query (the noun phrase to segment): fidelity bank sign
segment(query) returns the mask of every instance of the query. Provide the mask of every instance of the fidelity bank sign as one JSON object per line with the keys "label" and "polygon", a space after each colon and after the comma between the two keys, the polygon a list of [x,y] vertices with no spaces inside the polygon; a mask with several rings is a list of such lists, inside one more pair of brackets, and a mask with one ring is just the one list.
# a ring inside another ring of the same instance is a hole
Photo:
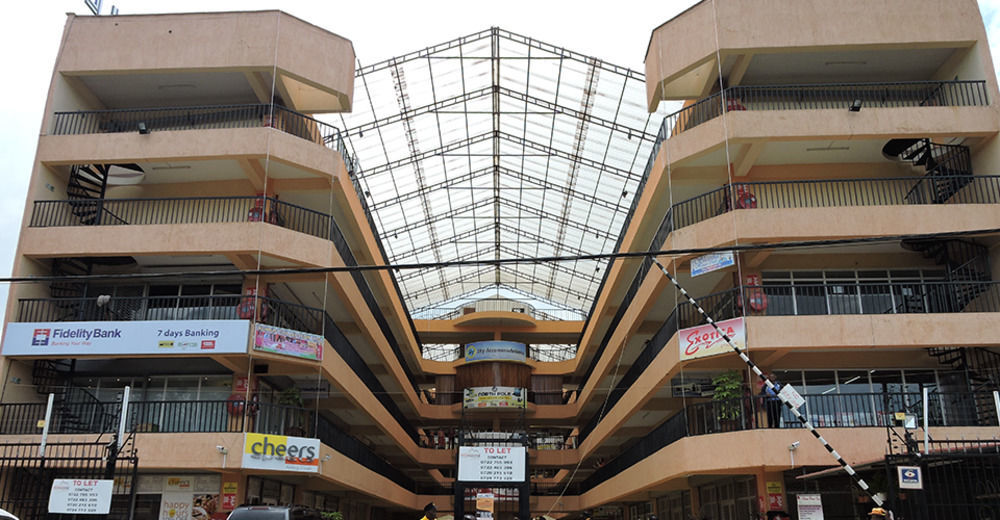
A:
{"label": "fidelity bank sign", "polygon": [[136,355],[159,354],[163,355],[200,353],[209,354],[234,354],[247,352],[249,337],[249,320],[187,320],[183,321],[130,321],[9,323],[3,341],[3,356],[71,355]]}

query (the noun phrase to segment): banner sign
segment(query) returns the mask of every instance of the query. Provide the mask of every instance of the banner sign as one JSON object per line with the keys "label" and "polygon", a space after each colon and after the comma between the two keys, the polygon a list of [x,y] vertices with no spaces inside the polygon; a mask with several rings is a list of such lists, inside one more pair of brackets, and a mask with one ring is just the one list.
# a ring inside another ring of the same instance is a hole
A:
{"label": "banner sign", "polygon": [[486,361],[515,361],[524,362],[526,359],[526,344],[517,342],[497,340],[487,340],[467,344],[465,348],[465,362]]}
{"label": "banner sign", "polygon": [[[683,329],[679,332],[680,361],[702,358],[734,352],[719,333],[709,323],[695,327]],[[744,318],[736,318],[715,323],[741,351],[746,349],[746,331]]]}
{"label": "banner sign", "polygon": [[324,347],[324,336],[257,323],[255,327],[254,342],[254,350],[278,354],[312,360],[321,361]]}
{"label": "banner sign", "polygon": [[103,480],[71,479],[54,479],[50,492],[48,512],[55,514],[98,514],[107,515],[110,509],[114,479]]}
{"label": "banner sign", "polygon": [[694,277],[698,276],[729,267],[734,266],[735,262],[732,251],[713,253],[692,259],[690,263],[691,276]]}
{"label": "banner sign", "polygon": [[178,320],[174,321],[114,321],[92,322],[12,322],[8,324],[3,345],[3,356],[92,355],[189,355],[197,353],[206,354],[246,354],[249,335],[249,320]]}
{"label": "banner sign", "polygon": [[923,489],[923,485],[921,468],[916,466],[897,466],[899,489]]}
{"label": "banner sign", "polygon": [[497,408],[525,408],[525,396],[526,392],[524,388],[496,386],[494,387],[470,387],[464,389],[463,408],[468,409]]}
{"label": "banner sign", "polygon": [[316,439],[264,434],[246,433],[242,463],[242,468],[284,471],[319,473],[319,465],[320,441]]}
{"label": "banner sign", "polygon": [[525,473],[526,450],[523,446],[511,447],[473,447],[461,446],[459,452],[458,475],[457,480],[461,482],[525,482]]}
{"label": "banner sign", "polygon": [[193,494],[189,492],[172,492],[162,492],[159,513],[159,520],[192,520],[192,504]]}
{"label": "banner sign", "polygon": [[799,520],[824,520],[821,496],[820,494],[798,494],[796,497],[798,516]]}

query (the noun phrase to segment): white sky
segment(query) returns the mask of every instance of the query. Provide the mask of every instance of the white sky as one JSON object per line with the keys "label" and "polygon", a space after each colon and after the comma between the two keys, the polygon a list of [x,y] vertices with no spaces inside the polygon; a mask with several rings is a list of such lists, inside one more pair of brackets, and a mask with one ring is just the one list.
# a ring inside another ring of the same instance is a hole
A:
{"label": "white sky", "polygon": [[[139,0],[104,0],[105,15],[115,3],[123,14],[172,12],[279,9],[352,40],[359,61],[368,64],[494,26],[640,71],[651,30],[694,3],[690,0],[543,1],[509,0],[500,3],[422,0],[397,1],[349,0],[317,1],[199,0],[151,1]],[[0,156],[3,160],[6,181],[0,192],[0,274],[10,274],[48,85],[67,12],[90,14],[83,0],[37,0],[8,6],[7,25],[0,35],[8,78],[0,88],[5,93],[0,130]],[[978,0],[987,27],[996,70],[1000,68],[1000,0]],[[0,310],[6,305],[7,289],[0,285]]]}

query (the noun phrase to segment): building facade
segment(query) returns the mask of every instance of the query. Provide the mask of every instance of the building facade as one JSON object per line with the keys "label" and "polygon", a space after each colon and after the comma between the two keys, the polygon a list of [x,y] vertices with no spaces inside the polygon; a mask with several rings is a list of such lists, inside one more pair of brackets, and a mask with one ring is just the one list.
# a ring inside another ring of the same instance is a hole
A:
{"label": "building facade", "polygon": [[[981,452],[1000,432],[997,231],[1000,227],[1000,92],[976,1],[840,2],[835,17],[822,2],[704,0],[652,31],[643,74],[496,28],[360,68],[349,40],[280,11],[94,17],[69,15],[52,77],[13,272],[30,280],[12,285],[5,323],[0,428],[0,506],[25,518],[43,517],[54,479],[111,479],[111,515],[159,518],[223,517],[238,504],[299,504],[361,520],[411,518],[430,501],[442,515],[585,517],[631,520],[760,517],[819,497],[827,518],[857,518],[875,503],[774,397],[648,257],[590,257],[595,254],[664,251],[657,260],[760,368],[806,398],[800,410],[894,508],[932,519],[939,509],[1000,512],[993,494],[969,492],[971,475],[940,476],[937,491],[901,491],[886,474],[889,455],[954,453],[957,438]],[[110,443],[121,464],[69,452]],[[965,464],[989,473],[997,457]]]}

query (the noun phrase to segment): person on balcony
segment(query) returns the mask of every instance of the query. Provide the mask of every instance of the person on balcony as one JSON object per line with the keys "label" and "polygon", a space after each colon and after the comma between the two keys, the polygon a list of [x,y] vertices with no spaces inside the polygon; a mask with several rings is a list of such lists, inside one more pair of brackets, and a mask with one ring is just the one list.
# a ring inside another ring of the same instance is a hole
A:
{"label": "person on balcony", "polygon": [[764,403],[767,415],[768,428],[779,428],[781,417],[781,402],[778,394],[781,388],[781,384],[777,382],[777,378],[773,373],[769,373],[767,377],[774,385],[772,388],[764,384],[760,395]]}

